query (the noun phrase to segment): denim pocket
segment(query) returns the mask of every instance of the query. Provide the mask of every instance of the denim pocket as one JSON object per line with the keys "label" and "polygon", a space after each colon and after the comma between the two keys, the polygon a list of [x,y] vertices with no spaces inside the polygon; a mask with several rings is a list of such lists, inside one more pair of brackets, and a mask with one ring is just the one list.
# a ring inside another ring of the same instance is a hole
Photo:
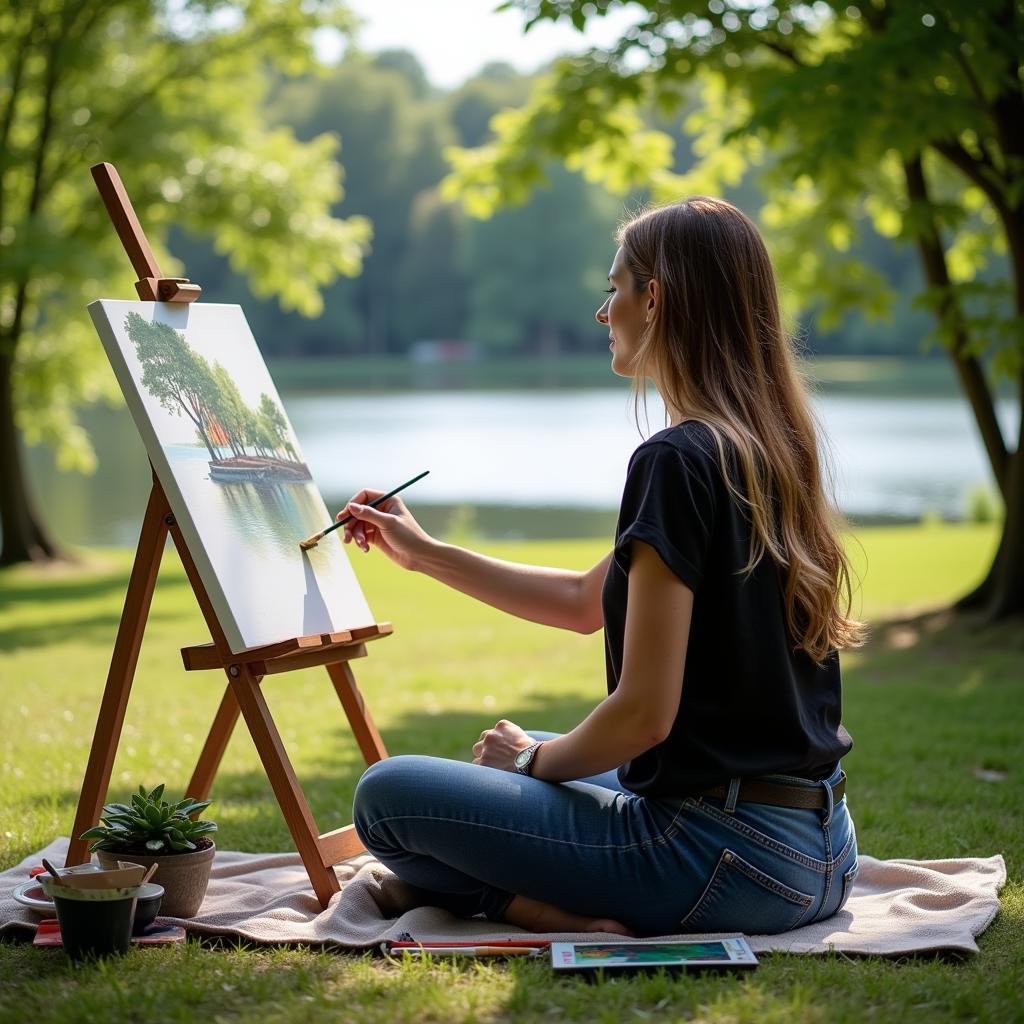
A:
{"label": "denim pocket", "polygon": [[752,865],[730,849],[724,849],[708,883],[696,904],[680,922],[683,932],[714,932],[733,931],[751,934],[775,934],[790,930],[800,924],[814,901],[814,897],[791,888]]}
{"label": "denim pocket", "polygon": [[843,880],[842,897],[836,911],[837,912],[843,908],[847,902],[851,894],[855,880],[859,872],[859,860],[855,859],[853,865],[843,874]]}

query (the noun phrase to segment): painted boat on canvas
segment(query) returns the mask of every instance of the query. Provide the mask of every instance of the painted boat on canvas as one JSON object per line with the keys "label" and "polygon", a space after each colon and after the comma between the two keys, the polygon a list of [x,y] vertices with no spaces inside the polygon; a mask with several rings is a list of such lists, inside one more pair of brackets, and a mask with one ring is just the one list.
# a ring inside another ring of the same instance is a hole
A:
{"label": "painted boat on canvas", "polygon": [[227,459],[209,462],[210,480],[222,482],[305,482],[311,480],[311,475],[305,463],[280,460],[262,457],[235,457]]}

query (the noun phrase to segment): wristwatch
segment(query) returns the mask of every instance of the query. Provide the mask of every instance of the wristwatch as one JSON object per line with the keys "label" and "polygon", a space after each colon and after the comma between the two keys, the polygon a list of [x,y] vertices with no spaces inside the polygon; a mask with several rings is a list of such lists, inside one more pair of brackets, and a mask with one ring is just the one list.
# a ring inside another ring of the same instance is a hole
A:
{"label": "wristwatch", "polygon": [[543,741],[538,741],[520,751],[514,758],[514,764],[516,772],[523,775],[531,776],[533,763],[536,753]]}

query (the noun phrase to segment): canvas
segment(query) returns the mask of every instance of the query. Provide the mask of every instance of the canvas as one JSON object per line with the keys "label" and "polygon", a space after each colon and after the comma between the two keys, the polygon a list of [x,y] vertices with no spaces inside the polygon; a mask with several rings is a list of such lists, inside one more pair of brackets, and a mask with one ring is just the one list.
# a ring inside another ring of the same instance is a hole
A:
{"label": "canvas", "polygon": [[311,478],[297,440],[243,312],[238,305],[199,303],[189,305],[100,299],[88,307],[156,473],[233,653],[294,637],[372,625],[374,621],[337,531],[305,553],[298,541],[324,529],[333,519]]}

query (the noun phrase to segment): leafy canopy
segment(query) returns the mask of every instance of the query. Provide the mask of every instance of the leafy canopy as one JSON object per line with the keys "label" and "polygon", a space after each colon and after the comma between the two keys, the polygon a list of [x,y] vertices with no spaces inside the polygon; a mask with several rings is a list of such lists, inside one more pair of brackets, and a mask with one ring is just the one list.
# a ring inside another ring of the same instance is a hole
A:
{"label": "leafy canopy", "polygon": [[[854,2],[781,0],[769,4],[742,0],[641,0],[635,23],[615,45],[559,60],[523,107],[494,117],[495,139],[484,146],[448,150],[452,170],[444,190],[477,216],[487,216],[501,203],[520,202],[545,178],[544,165],[553,155],[617,193],[640,187],[661,201],[699,193],[722,194],[753,169],[768,200],[758,215],[789,296],[800,307],[821,303],[821,326],[830,327],[848,309],[886,315],[895,295],[877,272],[849,254],[867,224],[885,236],[914,240],[934,220],[951,241],[947,257],[953,289],[965,300],[977,347],[993,351],[997,368],[1014,375],[1024,366],[1024,323],[1009,312],[1010,283],[1001,213],[1019,211],[1024,201],[1024,153],[1009,105],[1020,99],[1020,55],[1024,50],[1024,18],[1014,17],[1012,0],[919,0]],[[617,5],[608,0],[510,0],[502,7],[522,9],[529,26],[568,17],[579,29]],[[685,121],[697,162],[685,173],[676,172],[670,137],[647,127],[652,115],[673,112],[696,95],[700,105]],[[926,209],[908,201],[902,160],[921,154],[933,190]],[[924,291],[920,301],[939,308],[943,297]]]}
{"label": "leafy canopy", "polygon": [[326,25],[349,32],[351,16],[339,0],[35,0],[30,4],[0,4],[0,343],[15,359],[15,390],[19,425],[30,443],[45,439],[57,443],[62,463],[87,468],[94,456],[73,415],[74,404],[119,393],[83,307],[99,295],[131,295],[132,271],[87,171],[92,163],[108,160],[118,168],[166,276],[185,271],[168,256],[165,243],[171,226],[208,236],[258,295],[277,295],[282,306],[314,317],[322,310],[321,291],[339,275],[357,275],[372,232],[366,218],[334,218],[330,208],[343,197],[336,136],[324,133],[301,143],[286,127],[267,129],[262,110],[272,80],[316,70],[312,34]]}

